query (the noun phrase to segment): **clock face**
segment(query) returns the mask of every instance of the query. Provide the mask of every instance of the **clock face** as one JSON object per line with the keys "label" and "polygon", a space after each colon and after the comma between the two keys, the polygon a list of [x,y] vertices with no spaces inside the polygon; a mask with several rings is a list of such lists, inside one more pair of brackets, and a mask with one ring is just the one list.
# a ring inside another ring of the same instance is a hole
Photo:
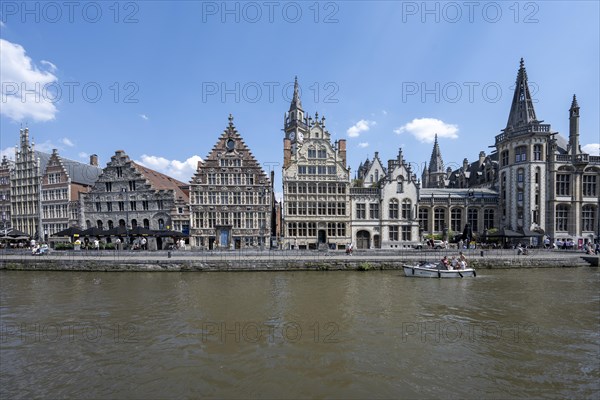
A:
{"label": "clock face", "polygon": [[304,137],[303,133],[300,132],[298,135],[298,140],[301,141],[302,141]]}
{"label": "clock face", "polygon": [[295,140],[295,132],[293,131],[291,132],[290,132],[289,136],[290,140],[293,140],[291,141]]}
{"label": "clock face", "polygon": [[234,140],[230,139],[226,142],[226,146],[229,151],[232,151],[234,149],[235,145],[235,144]]}

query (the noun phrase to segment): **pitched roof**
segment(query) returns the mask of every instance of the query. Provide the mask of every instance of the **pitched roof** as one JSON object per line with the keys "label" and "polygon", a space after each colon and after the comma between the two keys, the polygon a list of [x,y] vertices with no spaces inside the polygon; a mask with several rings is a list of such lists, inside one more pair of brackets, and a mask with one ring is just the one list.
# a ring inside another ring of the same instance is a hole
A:
{"label": "pitched roof", "polygon": [[434,144],[429,164],[429,172],[432,173],[440,172],[444,172],[444,165],[443,161],[439,147],[438,141],[437,134],[435,134]]}
{"label": "pitched roof", "polygon": [[147,179],[155,190],[174,190],[177,197],[181,197],[186,200],[189,198],[188,194],[181,188],[188,185],[173,178],[159,172],[146,167],[140,164],[136,163],[132,161],[132,165]]}
{"label": "pitched roof", "polygon": [[[64,167],[72,182],[90,186],[94,184],[102,172],[102,168],[92,165],[68,159],[58,155]],[[52,154],[38,151],[35,151],[35,155],[40,161],[40,173],[44,174],[49,160]]]}
{"label": "pitched roof", "polygon": [[526,125],[537,120],[531,95],[527,81],[527,74],[524,65],[524,61],[522,57],[520,61],[520,66],[516,80],[515,89],[506,128],[516,128],[520,126]]}

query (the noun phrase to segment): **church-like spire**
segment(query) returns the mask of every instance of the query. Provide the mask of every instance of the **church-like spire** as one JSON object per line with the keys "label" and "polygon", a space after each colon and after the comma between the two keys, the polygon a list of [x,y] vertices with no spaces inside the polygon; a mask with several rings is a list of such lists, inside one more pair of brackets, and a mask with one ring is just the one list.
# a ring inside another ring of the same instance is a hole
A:
{"label": "church-like spire", "polygon": [[514,94],[506,128],[509,129],[514,129],[520,126],[526,125],[537,120],[530,92],[527,81],[528,80],[523,58],[520,59],[520,66],[516,81]]}
{"label": "church-like spire", "polygon": [[293,97],[290,105],[290,109],[289,110],[291,111],[295,109],[300,110],[302,110],[302,106],[299,93],[299,88],[297,76],[295,77],[294,88]]}
{"label": "church-like spire", "polygon": [[569,152],[574,156],[581,153],[579,142],[579,113],[580,109],[575,95],[574,94],[571,106],[569,110]]}
{"label": "church-like spire", "polygon": [[444,165],[439,147],[438,141],[437,134],[435,134],[434,145],[433,147],[428,170],[431,173],[444,173]]}
{"label": "church-like spire", "polygon": [[578,111],[579,107],[578,103],[576,97],[576,96],[574,93],[570,110],[574,110],[577,109]]}

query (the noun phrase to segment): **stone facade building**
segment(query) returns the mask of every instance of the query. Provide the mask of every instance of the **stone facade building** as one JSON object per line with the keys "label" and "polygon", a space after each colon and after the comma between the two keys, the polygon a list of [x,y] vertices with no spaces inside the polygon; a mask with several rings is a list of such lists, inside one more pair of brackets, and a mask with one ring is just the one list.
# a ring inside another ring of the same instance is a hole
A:
{"label": "stone facade building", "polygon": [[[84,228],[95,227],[103,229],[110,229],[120,226],[132,229],[138,226],[154,230],[172,230],[176,227],[182,231],[189,228],[187,221],[189,221],[189,198],[186,184],[170,177],[134,162],[129,157],[123,150],[118,150],[111,158],[89,193],[84,196],[85,210]],[[157,247],[161,249],[161,243],[157,243]]]}
{"label": "stone facade building", "polygon": [[12,171],[14,167],[14,163],[5,156],[4,156],[0,164],[0,235],[4,235],[6,230],[12,228],[11,216],[10,177]]}
{"label": "stone facade building", "polygon": [[284,205],[283,216],[283,248],[315,249],[320,247],[343,248],[351,241],[351,208],[349,192],[350,184],[350,170],[346,163],[346,141],[342,139],[332,143],[330,134],[325,127],[325,117],[319,118],[317,113],[314,119],[305,115],[300,99],[297,79],[294,88],[294,93],[289,110],[284,116],[284,159],[282,176]]}
{"label": "stone facade building", "polygon": [[597,240],[600,234],[599,210],[600,182],[600,157],[582,153],[579,142],[579,105],[574,95],[569,112],[569,134],[568,139],[537,118],[528,84],[528,79],[523,60],[521,59],[507,124],[500,134],[495,137],[495,150],[490,156],[481,151],[476,162],[470,163],[465,158],[462,166],[456,170],[444,169],[439,146],[435,140],[429,167],[423,174],[424,187],[419,195],[419,218],[423,234],[439,234],[456,231],[459,226],[469,223],[475,233],[481,234],[493,228],[513,231],[523,236],[518,241],[539,245],[542,238],[552,240],[572,240],[579,246],[589,241]]}
{"label": "stone facade building", "polygon": [[537,118],[528,85],[528,79],[522,58],[506,129],[494,139],[499,162],[499,187],[501,227],[516,230],[534,230],[545,233],[551,240],[560,239],[570,239],[581,245],[598,237],[600,229],[598,223],[600,172],[600,156],[592,156],[582,152],[579,142],[579,105],[574,95],[569,112],[570,129],[568,140],[557,132],[552,131],[550,124],[545,124]]}
{"label": "stone facade building", "polygon": [[29,129],[20,129],[20,144],[16,147],[14,167],[10,175],[10,186],[11,216],[13,228],[20,230],[39,239],[47,240],[50,235],[67,227],[80,225],[82,210],[80,200],[82,194],[87,192],[101,173],[101,169],[96,165],[90,165],[62,158],[55,149],[52,154],[36,151],[35,146],[29,139]]}
{"label": "stone facade building", "polygon": [[199,162],[197,170],[190,183],[190,194],[191,226],[190,243],[193,247],[201,249],[227,249],[260,248],[269,247],[273,226],[273,207],[274,201],[272,183],[234,126],[231,114],[228,125],[205,160]]}
{"label": "stone facade building", "polygon": [[373,161],[368,160],[358,168],[356,185],[350,189],[350,195],[352,207],[352,240],[358,249],[381,248],[393,249],[413,247],[419,240],[419,224],[417,219],[419,184],[416,177],[413,173],[410,165],[405,162],[401,149],[396,159],[389,160],[385,169],[376,151]]}

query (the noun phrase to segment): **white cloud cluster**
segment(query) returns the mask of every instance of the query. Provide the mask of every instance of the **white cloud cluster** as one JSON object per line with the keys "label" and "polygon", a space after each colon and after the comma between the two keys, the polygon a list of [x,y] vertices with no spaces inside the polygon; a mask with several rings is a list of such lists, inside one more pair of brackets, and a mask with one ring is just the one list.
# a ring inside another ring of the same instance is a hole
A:
{"label": "white cloud cluster", "polygon": [[60,140],[61,143],[69,147],[73,147],[75,146],[73,142],[68,138],[65,137]]}
{"label": "white cloud cluster", "polygon": [[369,146],[369,143],[367,142],[360,142],[358,145],[358,147],[363,148],[365,148]]}
{"label": "white cloud cluster", "polygon": [[149,120],[149,117],[145,114],[139,114],[140,117],[144,120]]}
{"label": "white cloud cluster", "polygon": [[53,120],[58,111],[51,99],[44,95],[44,86],[58,81],[53,72],[57,70],[55,65],[45,60],[40,62],[47,70],[40,68],[33,64],[31,59],[21,45],[0,39],[0,74],[2,81],[2,105],[0,113],[15,121],[20,122],[27,119],[35,121],[44,121]]}
{"label": "white cloud cluster", "polygon": [[582,147],[582,151],[589,154],[589,155],[596,156],[600,156],[600,143],[590,143],[592,144],[587,144],[583,146]]}
{"label": "white cloud cluster", "polygon": [[362,119],[361,120],[356,123],[356,124],[349,128],[348,127],[347,133],[348,137],[357,137],[363,132],[365,132],[369,130],[371,126],[377,125],[376,124],[376,122]]}
{"label": "white cloud cluster", "polygon": [[196,171],[198,162],[203,160],[200,156],[195,155],[183,161],[175,160],[169,160],[163,157],[143,154],[141,157],[141,161],[135,161],[149,168],[154,169],[167,175],[185,182],[189,180]]}
{"label": "white cloud cluster", "polygon": [[431,118],[417,118],[393,131],[397,134],[408,133],[412,134],[419,142],[432,143],[436,134],[440,137],[454,139],[458,138],[458,126],[453,124],[448,124],[439,119]]}
{"label": "white cloud cluster", "polygon": [[5,155],[7,159],[14,160],[15,156],[15,151],[14,147],[8,147],[4,149],[0,149],[0,160],[4,158]]}

